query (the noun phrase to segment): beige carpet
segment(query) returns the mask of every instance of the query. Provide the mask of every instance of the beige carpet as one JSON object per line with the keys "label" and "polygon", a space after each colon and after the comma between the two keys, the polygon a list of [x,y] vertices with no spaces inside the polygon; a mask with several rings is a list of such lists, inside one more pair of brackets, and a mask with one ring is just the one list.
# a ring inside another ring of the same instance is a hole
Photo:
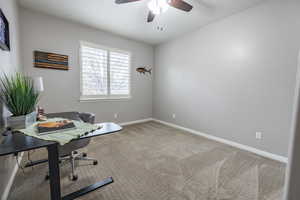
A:
{"label": "beige carpet", "polygon": [[[89,156],[97,158],[99,162],[98,166],[88,165],[80,166],[78,172],[80,180],[73,182],[68,180],[68,165],[61,166],[62,190],[65,194],[102,179],[110,176],[114,177],[115,183],[98,190],[79,199],[120,200],[281,200],[284,182],[285,165],[238,149],[197,136],[154,122],[150,122],[126,127],[119,133],[95,138],[86,150]],[[24,174],[20,169],[11,190],[9,199],[34,200],[49,199],[49,183],[43,179],[47,169],[47,165],[43,164],[32,169],[26,169]],[[47,156],[46,151],[36,151],[31,154],[32,160]]]}

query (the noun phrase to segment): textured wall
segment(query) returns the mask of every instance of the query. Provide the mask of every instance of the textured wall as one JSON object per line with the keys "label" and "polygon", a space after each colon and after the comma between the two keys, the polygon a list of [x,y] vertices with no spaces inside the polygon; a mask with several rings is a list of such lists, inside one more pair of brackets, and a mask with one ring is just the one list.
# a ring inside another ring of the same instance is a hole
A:
{"label": "textured wall", "polygon": [[[22,60],[24,64],[24,72],[31,76],[42,76],[44,80],[45,91],[42,95],[40,105],[44,107],[47,112],[53,112],[73,110],[93,112],[96,114],[96,121],[100,122],[107,121],[115,121],[114,117],[114,113],[119,113],[119,118],[116,122],[123,122],[147,118],[152,116],[152,83],[151,76],[142,76],[135,71],[135,68],[141,66],[153,66],[153,47],[146,44],[130,40],[105,32],[90,28],[86,26],[70,22],[53,17],[29,11],[25,9],[21,9],[21,32]],[[132,85],[131,89],[133,98],[129,100],[115,101],[79,102],[80,88],[79,43],[81,40],[97,44],[129,51],[132,53],[132,72],[131,77]],[[70,71],[64,71],[34,68],[33,65],[33,50],[39,50],[67,55],[69,55],[69,61]]]}
{"label": "textured wall", "polygon": [[[273,153],[286,156],[288,148],[295,83],[295,77],[300,41],[300,1],[285,1],[275,0],[266,2],[260,5],[207,26],[170,42],[158,46],[155,50],[154,104],[154,117],[203,132]],[[255,131],[262,131],[264,140],[255,140]],[[172,113],[176,113],[176,119],[172,119]]]}
{"label": "textured wall", "polygon": [[[10,39],[11,51],[4,51],[0,50],[0,72],[1,76],[3,71],[8,74],[17,71],[22,67],[20,67],[19,51],[19,27],[18,12],[18,8],[16,0],[0,0],[0,7],[5,15],[9,22],[10,30]],[[1,157],[0,160],[1,165],[0,166],[0,196],[2,195],[6,187],[8,182],[12,175],[14,167],[16,163],[12,156],[7,156],[5,157]],[[3,126],[3,119],[9,114],[0,102],[0,131]],[[0,143],[2,139],[2,135],[0,135]]]}

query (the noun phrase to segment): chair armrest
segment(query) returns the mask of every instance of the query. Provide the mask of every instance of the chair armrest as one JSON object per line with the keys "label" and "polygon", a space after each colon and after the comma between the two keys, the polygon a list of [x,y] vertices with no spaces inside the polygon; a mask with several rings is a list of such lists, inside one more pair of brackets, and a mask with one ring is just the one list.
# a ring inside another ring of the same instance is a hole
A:
{"label": "chair armrest", "polygon": [[91,113],[82,112],[84,113],[79,113],[79,116],[84,122],[94,124],[95,122],[95,114]]}

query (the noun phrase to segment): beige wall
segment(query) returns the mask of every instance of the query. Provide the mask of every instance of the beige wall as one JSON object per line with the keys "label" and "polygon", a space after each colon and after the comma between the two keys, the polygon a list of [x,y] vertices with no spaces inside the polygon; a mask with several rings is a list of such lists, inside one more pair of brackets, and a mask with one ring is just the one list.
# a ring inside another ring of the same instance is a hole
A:
{"label": "beige wall", "polygon": [[[4,13],[9,22],[10,30],[10,39],[11,51],[4,51],[0,50],[0,75],[3,71],[8,74],[17,71],[21,70],[19,55],[19,27],[18,12],[18,8],[16,0],[0,0],[0,7]],[[3,195],[9,181],[13,174],[13,170],[15,166],[16,162],[12,156],[5,157],[1,157],[0,160],[1,165],[0,166],[0,193],[1,199],[3,198],[2,194]],[[6,111],[3,111],[3,105],[0,105],[0,125],[3,129],[3,118],[10,114]],[[3,140],[2,135],[0,135],[0,142]]]}
{"label": "beige wall", "polygon": [[[25,9],[21,9],[21,31],[22,61],[24,65],[24,72],[31,76],[43,76],[45,87],[45,91],[42,95],[40,105],[44,107],[47,112],[54,112],[75,110],[91,112],[95,113],[97,122],[109,121],[124,122],[148,118],[152,116],[152,77],[139,74],[134,70],[141,66],[153,66],[153,47],[147,44],[126,39],[116,35],[64,20],[30,11]],[[131,78],[131,85],[132,99],[128,100],[112,101],[79,102],[80,90],[80,80],[79,49],[80,41],[85,41],[101,45],[129,51],[132,55]],[[68,55],[70,70],[64,71],[34,68],[33,65],[33,50],[39,50]],[[115,112],[119,115],[119,119],[114,119]]]}
{"label": "beige wall", "polygon": [[[155,51],[154,102],[154,117],[166,121],[256,148],[279,155],[287,156],[290,135],[290,131],[298,52],[300,47],[300,1],[290,0],[285,1],[277,0],[272,0],[217,22],[211,24],[168,43],[158,46]],[[263,133],[263,139],[257,141],[254,134],[258,131]],[[171,118],[173,113],[177,114],[175,119]]]}

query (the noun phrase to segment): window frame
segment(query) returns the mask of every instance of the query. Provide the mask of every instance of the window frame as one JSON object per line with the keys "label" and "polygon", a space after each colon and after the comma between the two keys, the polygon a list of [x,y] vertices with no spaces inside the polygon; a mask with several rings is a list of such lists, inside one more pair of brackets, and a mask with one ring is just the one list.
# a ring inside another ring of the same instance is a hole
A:
{"label": "window frame", "polygon": [[[131,93],[131,75],[132,77],[131,70],[132,56],[131,52],[114,48],[109,47],[88,42],[84,41],[80,41],[79,49],[79,53],[80,75],[80,99],[79,97],[80,102],[94,101],[103,100],[128,100],[132,98]],[[86,46],[94,48],[101,49],[107,51],[108,56],[107,57],[107,89],[108,94],[106,95],[83,95],[83,80],[82,76],[83,76],[82,70],[83,72],[82,57],[81,50],[82,46]],[[129,56],[129,67],[128,65],[129,76],[128,85],[129,83],[128,91],[129,93],[125,95],[113,94],[111,94],[110,85],[111,85],[110,80],[110,52],[114,52],[126,54]]]}

